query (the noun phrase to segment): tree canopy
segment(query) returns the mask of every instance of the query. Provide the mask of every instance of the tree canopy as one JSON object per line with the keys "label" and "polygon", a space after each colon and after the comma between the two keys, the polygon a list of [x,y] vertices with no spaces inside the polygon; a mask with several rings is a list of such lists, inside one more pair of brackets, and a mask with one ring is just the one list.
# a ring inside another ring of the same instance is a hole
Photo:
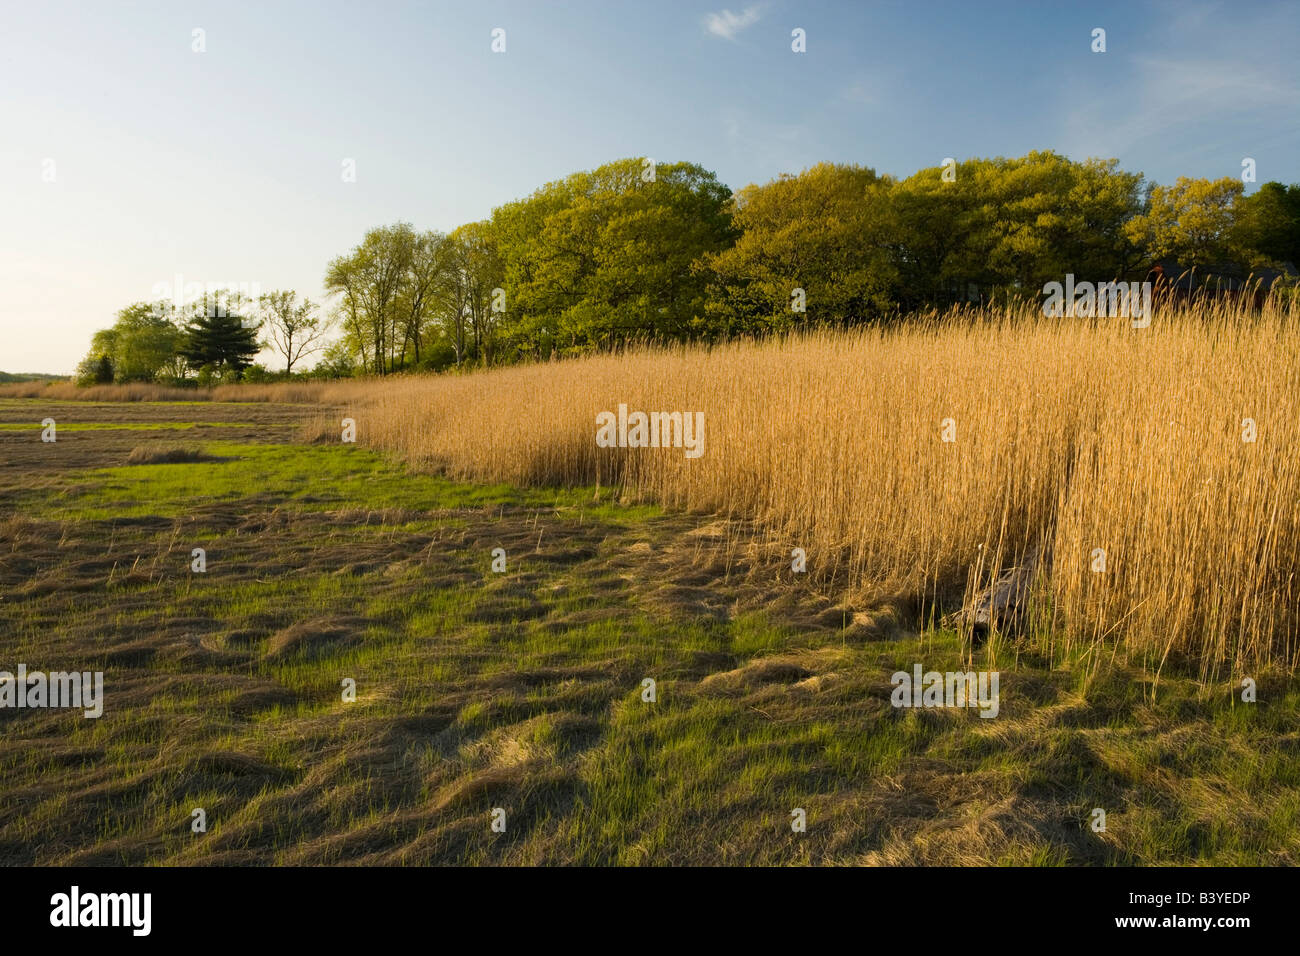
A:
{"label": "tree canopy", "polygon": [[[327,263],[327,315],[292,292],[270,293],[258,302],[269,345],[284,357],[286,376],[305,355],[323,350],[325,374],[385,374],[405,369],[505,363],[615,347],[631,341],[711,339],[817,325],[880,321],[917,308],[1038,296],[1044,284],[1071,275],[1093,282],[1142,278],[1155,261],[1171,261],[1198,272],[1293,267],[1300,257],[1300,185],[1264,184],[1249,197],[1237,179],[1179,179],[1169,187],[1149,182],[1110,159],[1075,161],[1052,151],[1033,151],[1022,157],[951,160],[899,180],[861,165],[824,163],[733,192],[699,164],[628,158],[565,177],[444,234],[402,222],[370,229],[354,248]],[[96,334],[78,375],[84,380],[180,379],[197,370],[238,377],[257,353],[256,335],[239,318],[254,305],[229,299],[221,316],[138,302],[122,310],[112,326]],[[342,334],[327,346],[322,333],[333,324]]]}

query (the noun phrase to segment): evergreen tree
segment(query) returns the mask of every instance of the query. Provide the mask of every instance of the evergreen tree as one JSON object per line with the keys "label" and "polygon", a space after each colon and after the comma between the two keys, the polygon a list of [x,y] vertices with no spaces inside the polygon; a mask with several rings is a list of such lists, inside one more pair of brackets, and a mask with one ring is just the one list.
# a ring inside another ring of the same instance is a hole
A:
{"label": "evergreen tree", "polygon": [[195,368],[225,369],[240,372],[249,366],[260,350],[256,326],[246,326],[244,319],[234,307],[210,307],[206,307],[189,322],[185,329],[185,341],[179,353]]}

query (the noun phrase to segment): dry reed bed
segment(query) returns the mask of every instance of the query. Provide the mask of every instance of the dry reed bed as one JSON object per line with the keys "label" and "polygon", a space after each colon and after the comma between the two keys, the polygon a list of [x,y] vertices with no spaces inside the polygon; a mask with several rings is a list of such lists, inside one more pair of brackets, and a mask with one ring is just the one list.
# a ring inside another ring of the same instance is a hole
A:
{"label": "dry reed bed", "polygon": [[285,382],[256,385],[246,384],[225,385],[203,388],[184,388],[152,383],[107,384],[79,386],[70,381],[43,382],[0,383],[0,399],[41,399],[53,401],[120,402],[272,402],[308,404],[327,401],[330,394],[348,393],[360,383],[348,382]]}
{"label": "dry reed bed", "polygon": [[[360,441],[401,454],[417,467],[443,469],[458,477],[528,483],[624,485],[631,493],[675,507],[753,519],[787,544],[807,549],[810,568],[858,592],[957,602],[1033,548],[1045,548],[1051,561],[1036,590],[1034,640],[1056,661],[1094,651],[1157,667],[1182,659],[1199,662],[1206,676],[1270,665],[1293,671],[1299,661],[1296,566],[1300,534],[1293,508],[1299,492],[1300,338],[1293,313],[1271,306],[1259,315],[1204,304],[1191,312],[1158,313],[1148,329],[1132,329],[1126,320],[1049,320],[1033,312],[933,315],[892,331],[863,330],[700,348],[643,351],[453,377],[423,378],[335,389],[333,400],[352,401]],[[705,454],[692,461],[679,449],[597,449],[594,416],[621,403],[635,410],[704,411]],[[1255,420],[1257,441],[1242,441],[1245,418]],[[956,442],[942,441],[942,422],[954,420]],[[1105,551],[1105,571],[1097,571],[1097,548]]]}
{"label": "dry reed bed", "polygon": [[[1300,492],[1300,339],[1294,306],[1270,305],[1260,314],[1204,303],[1190,310],[1158,312],[1148,329],[1132,329],[1126,320],[1045,319],[1036,310],[920,316],[892,330],[825,332],[764,342],[640,351],[463,375],[338,382],[226,386],[196,391],[152,385],[77,387],[65,383],[0,385],[0,396],[123,401],[201,400],[318,403],[347,409],[358,421],[358,441],[400,454],[415,466],[469,478],[525,484],[622,485],[628,493],[671,506],[752,520],[784,548],[805,547],[811,573],[863,600],[885,596],[953,607],[1034,549],[1051,556],[1037,587],[1031,636],[1054,661],[1086,653],[1093,664],[1112,654],[1153,666],[1189,657],[1209,676],[1273,665],[1293,672],[1300,663],[1296,502]],[[598,449],[594,416],[621,403],[633,410],[704,411],[705,454],[691,461],[678,449]],[[1244,418],[1255,421],[1256,441],[1242,441]],[[953,419],[957,441],[942,441],[943,420]],[[1105,551],[1105,571],[1094,571],[1097,548]]]}

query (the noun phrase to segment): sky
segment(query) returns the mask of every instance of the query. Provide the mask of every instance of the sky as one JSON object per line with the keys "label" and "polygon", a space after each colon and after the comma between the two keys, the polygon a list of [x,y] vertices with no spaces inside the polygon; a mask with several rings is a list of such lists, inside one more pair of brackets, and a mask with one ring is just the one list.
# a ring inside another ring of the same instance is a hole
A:
{"label": "sky", "polygon": [[[410,2],[23,2],[0,0],[0,370],[68,374],[119,309],[169,284],[225,283],[256,291],[291,289],[320,302],[327,261],[355,247],[369,228],[398,221],[444,232],[570,173],[624,157],[697,162],[734,189],[826,161],[856,163],[901,177],[953,158],[1013,156],[1048,148],[1078,159],[1109,156],[1154,181],[1241,175],[1243,158],[1255,159],[1257,181],[1300,182],[1300,2],[1161,3],[785,2]],[[794,29],[805,31],[806,53],[791,51]],[[1105,53],[1092,52],[1096,28],[1105,29]],[[497,29],[504,30],[504,52],[491,49]]]}

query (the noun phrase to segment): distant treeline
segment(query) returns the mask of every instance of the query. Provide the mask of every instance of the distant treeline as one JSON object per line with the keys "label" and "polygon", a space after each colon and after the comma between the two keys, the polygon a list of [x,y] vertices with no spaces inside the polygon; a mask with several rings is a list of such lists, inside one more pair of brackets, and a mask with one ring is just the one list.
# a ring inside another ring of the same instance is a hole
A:
{"label": "distant treeline", "polygon": [[[1044,284],[1071,274],[1088,281],[1142,278],[1156,261],[1237,278],[1262,268],[1291,274],[1300,256],[1300,186],[1268,182],[1247,198],[1240,179],[1180,179],[1172,186],[1153,185],[1112,159],[1077,162],[1051,152],[1032,152],[1024,157],[949,161],[900,180],[857,165],[824,164],[733,193],[700,165],[625,159],[567,177],[447,234],[400,223],[370,230],[356,248],[328,263],[325,280],[333,310],[320,320],[290,293],[279,309],[263,307],[263,329],[289,331],[319,337],[330,324],[341,332],[326,349],[315,374],[337,375],[508,363],[610,348],[632,341],[711,340],[816,325],[853,325],[932,306],[1037,297]],[[182,347],[200,333],[191,316],[187,332],[178,331],[172,361],[159,363],[153,374],[182,379],[198,368],[217,378],[238,377],[251,361]],[[83,369],[83,378],[141,376],[154,361],[139,363],[124,354],[105,363],[97,347]]]}
{"label": "distant treeline", "polygon": [[38,373],[9,373],[0,371],[0,384],[31,382],[48,382],[65,380],[66,376]]}

